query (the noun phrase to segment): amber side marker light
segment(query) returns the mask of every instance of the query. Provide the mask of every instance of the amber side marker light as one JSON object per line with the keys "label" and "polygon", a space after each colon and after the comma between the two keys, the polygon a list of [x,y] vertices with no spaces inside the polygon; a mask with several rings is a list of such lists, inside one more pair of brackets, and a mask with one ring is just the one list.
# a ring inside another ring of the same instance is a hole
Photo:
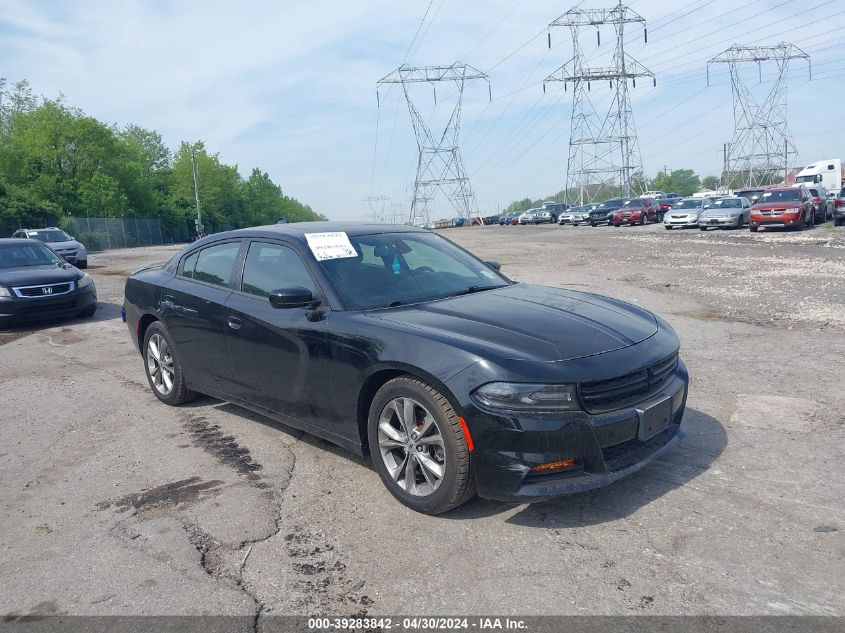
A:
{"label": "amber side marker light", "polygon": [[568,459],[540,464],[530,469],[530,473],[539,474],[547,473],[551,471],[570,469],[578,465],[575,459]]}

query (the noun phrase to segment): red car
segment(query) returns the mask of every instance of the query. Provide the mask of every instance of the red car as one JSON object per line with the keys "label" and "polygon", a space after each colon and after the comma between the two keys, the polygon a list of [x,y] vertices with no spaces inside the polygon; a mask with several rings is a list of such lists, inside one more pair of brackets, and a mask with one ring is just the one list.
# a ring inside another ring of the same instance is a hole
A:
{"label": "red car", "polygon": [[800,231],[806,226],[812,226],[814,219],[814,201],[805,187],[791,187],[789,188],[775,188],[765,190],[751,210],[749,225],[750,231],[755,232],[761,227],[767,228],[776,227],[786,228]]}
{"label": "red car", "polygon": [[646,224],[659,221],[659,207],[657,201],[653,198],[634,198],[625,201],[622,207],[615,211],[611,218],[611,224],[618,228],[623,223],[632,225],[637,224]]}

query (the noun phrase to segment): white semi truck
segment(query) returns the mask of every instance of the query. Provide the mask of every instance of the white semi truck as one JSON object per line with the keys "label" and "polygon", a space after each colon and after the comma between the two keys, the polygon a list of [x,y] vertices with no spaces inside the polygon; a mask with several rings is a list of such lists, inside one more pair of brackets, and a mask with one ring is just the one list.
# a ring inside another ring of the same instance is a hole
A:
{"label": "white semi truck", "polygon": [[842,167],[842,161],[839,159],[823,159],[809,165],[800,171],[796,176],[795,185],[801,184],[810,185],[820,185],[826,188],[830,192],[838,193],[843,188]]}

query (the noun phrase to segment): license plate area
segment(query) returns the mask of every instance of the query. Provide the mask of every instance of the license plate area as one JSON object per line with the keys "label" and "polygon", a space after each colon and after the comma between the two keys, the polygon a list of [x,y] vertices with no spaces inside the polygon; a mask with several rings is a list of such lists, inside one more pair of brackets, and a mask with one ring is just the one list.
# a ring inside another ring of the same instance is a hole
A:
{"label": "license plate area", "polygon": [[672,417],[672,397],[670,396],[642,408],[637,408],[639,423],[638,439],[641,441],[647,441],[664,430],[670,425]]}

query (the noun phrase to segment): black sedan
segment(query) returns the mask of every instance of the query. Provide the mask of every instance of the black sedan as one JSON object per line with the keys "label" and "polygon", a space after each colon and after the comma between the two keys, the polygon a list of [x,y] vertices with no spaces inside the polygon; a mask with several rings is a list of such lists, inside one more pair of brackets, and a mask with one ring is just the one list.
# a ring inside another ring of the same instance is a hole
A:
{"label": "black sedan", "polygon": [[20,321],[75,316],[93,316],[97,308],[96,288],[90,276],[71,265],[40,241],[29,239],[0,239],[0,326]]}
{"label": "black sedan", "polygon": [[512,282],[491,262],[484,262],[435,233],[406,226],[301,223],[236,230],[201,239],[167,262],[139,270],[126,281],[124,315],[132,338],[141,353],[151,389],[165,404],[183,404],[200,392],[232,402],[328,440],[361,455],[369,454],[388,491],[408,507],[427,513],[445,512],[477,494],[494,500],[533,501],[604,486],[640,468],[661,454],[678,434],[686,402],[688,378],[675,332],[662,319],[634,305],[597,295]]}

